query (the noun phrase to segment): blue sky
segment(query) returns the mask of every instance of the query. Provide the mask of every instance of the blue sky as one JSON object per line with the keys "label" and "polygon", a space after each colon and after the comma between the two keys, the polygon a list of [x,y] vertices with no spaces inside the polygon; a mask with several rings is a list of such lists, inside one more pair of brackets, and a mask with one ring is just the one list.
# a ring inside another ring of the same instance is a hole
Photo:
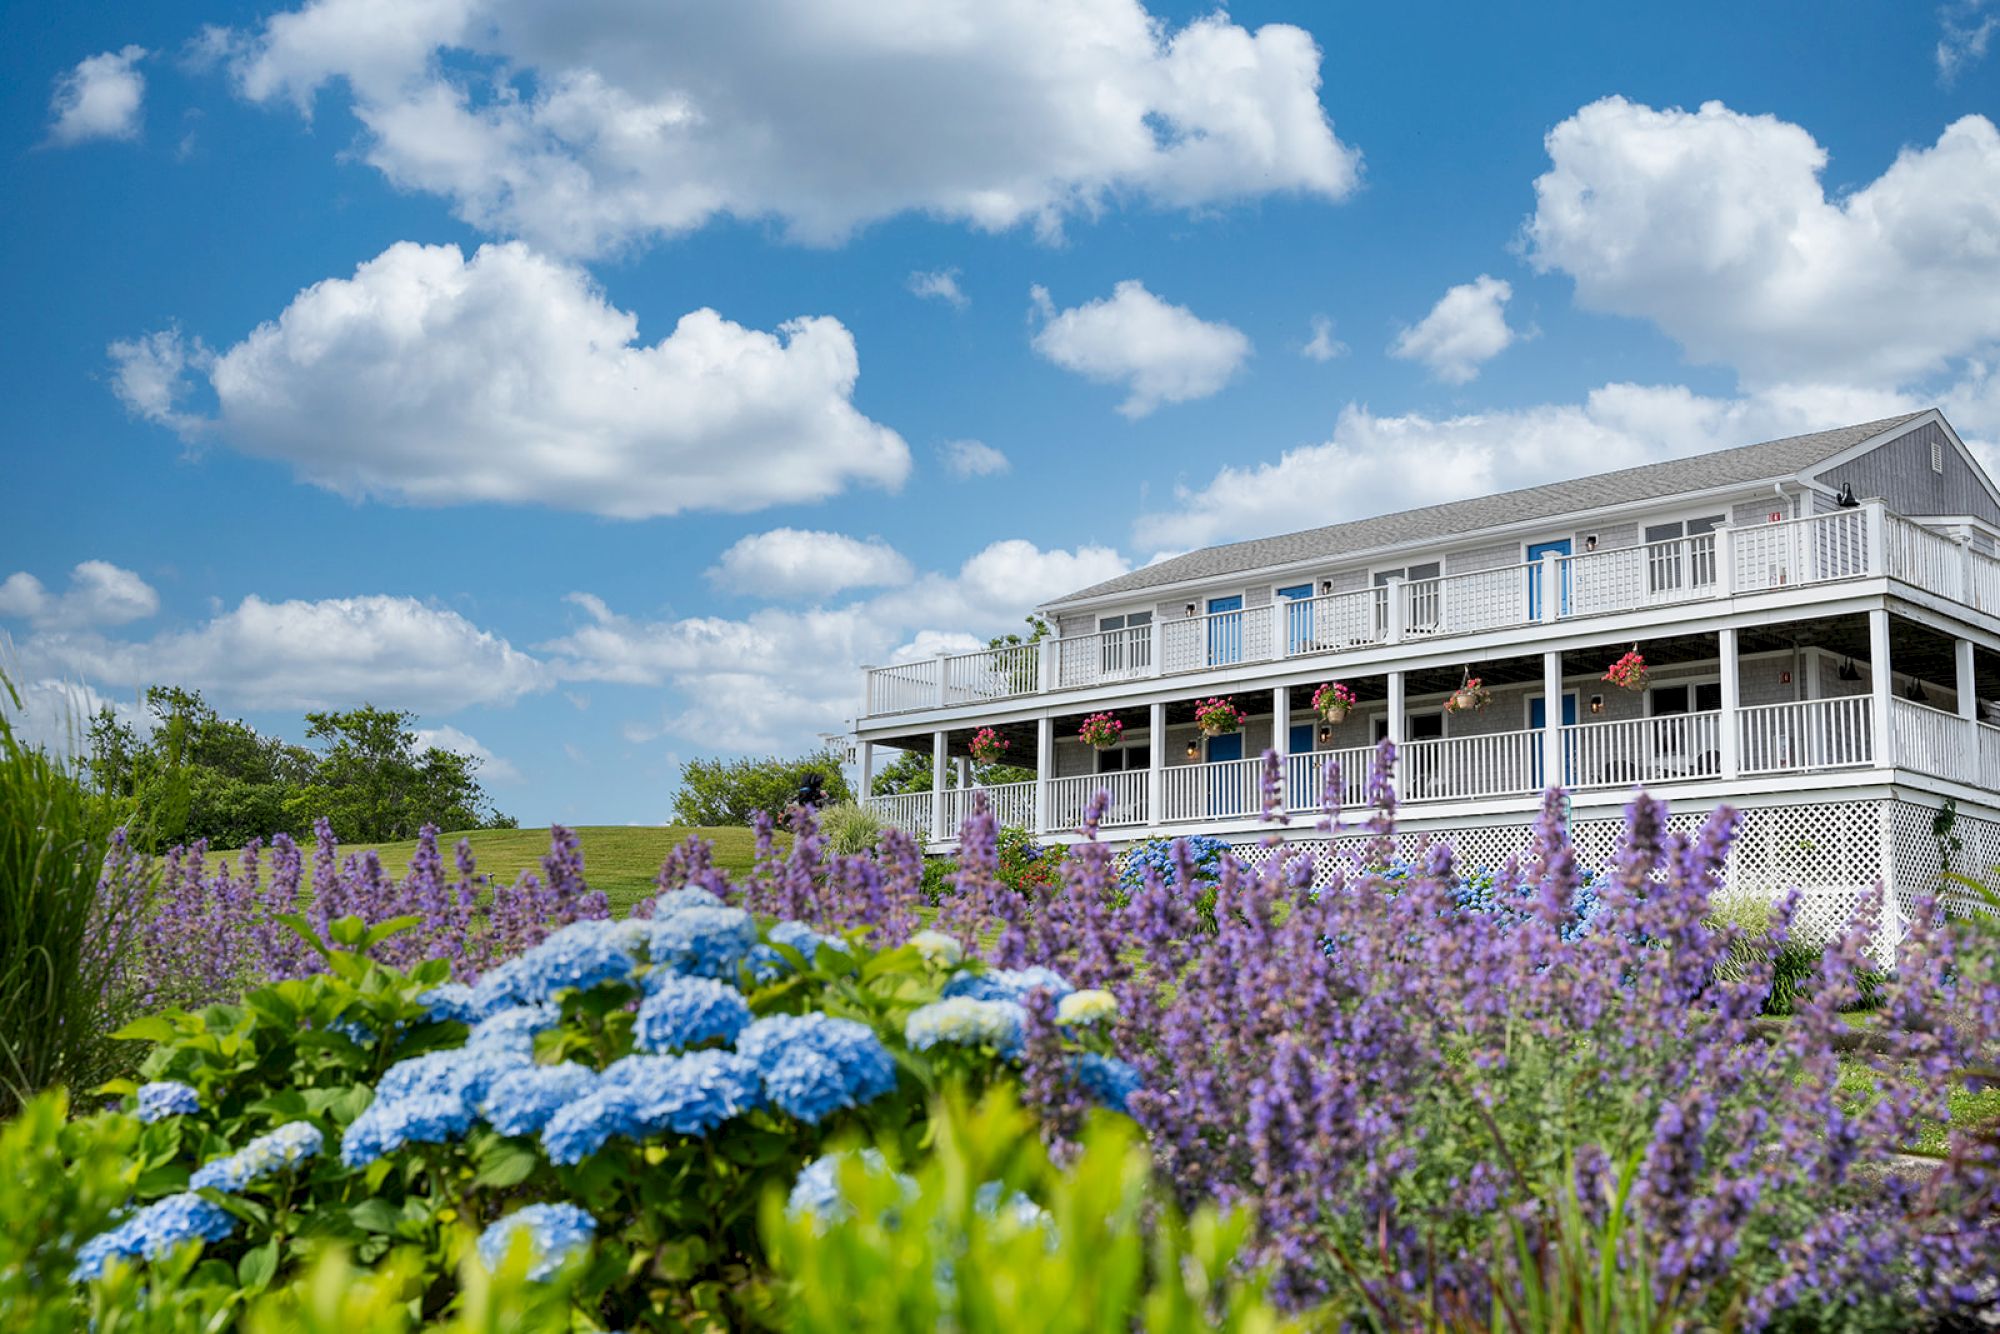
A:
{"label": "blue sky", "polygon": [[1032,604],[1172,551],[1940,404],[1982,452],[2000,433],[2000,15],[1996,3],[1545,6],[1178,5],[759,0],[732,6],[322,0],[300,6],[10,6],[0,18],[0,150],[6,153],[0,437],[12,501],[0,539],[0,635],[45,734],[62,699],[128,707],[148,681],[186,684],[264,729],[299,736],[302,709],[368,702],[416,709],[444,742],[480,753],[497,803],[529,823],[664,821],[683,759],[801,749],[853,713],[861,663],[951,647],[1015,625]]}

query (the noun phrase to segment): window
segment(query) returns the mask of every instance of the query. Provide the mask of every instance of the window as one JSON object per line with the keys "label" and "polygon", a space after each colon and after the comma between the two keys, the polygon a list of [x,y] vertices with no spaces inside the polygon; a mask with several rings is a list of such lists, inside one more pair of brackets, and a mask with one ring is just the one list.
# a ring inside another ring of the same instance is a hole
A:
{"label": "window", "polygon": [[1684,714],[1691,712],[1709,712],[1721,709],[1721,687],[1718,681],[1653,687],[1650,691],[1652,717],[1660,717]]}
{"label": "window", "polygon": [[1151,668],[1151,635],[1152,611],[1144,610],[1100,617],[1098,623],[1100,634],[1101,676],[1107,678],[1146,673]]}
{"label": "window", "polygon": [[1931,468],[1934,473],[1943,473],[1943,448],[1941,440],[1934,438],[1931,443],[1930,450]]}
{"label": "window", "polygon": [[[1444,714],[1440,710],[1408,713],[1405,718],[1405,740],[1410,741],[1441,739],[1444,735]],[[1387,738],[1388,720],[1386,716],[1378,716],[1373,719],[1373,739],[1378,744]]]}
{"label": "window", "polygon": [[1402,578],[1411,582],[1438,578],[1441,572],[1441,564],[1436,561],[1411,565],[1401,568],[1378,571],[1373,576],[1374,586],[1383,586],[1391,578]]}
{"label": "window", "polygon": [[1095,752],[1095,773],[1100,775],[1127,771],[1140,771],[1149,768],[1150,752],[1150,743],[1134,743]]}
{"label": "window", "polygon": [[1646,549],[1648,588],[1652,593],[1670,593],[1686,588],[1702,588],[1713,584],[1716,576],[1714,531],[1724,525],[1724,515],[1713,515],[1648,525],[1644,530]]}
{"label": "window", "polygon": [[[1436,631],[1440,609],[1440,588],[1434,581],[1441,575],[1441,564],[1434,561],[1410,565],[1402,568],[1377,571],[1373,574],[1373,586],[1382,587],[1392,578],[1405,579],[1404,628],[1408,633],[1425,633]],[[1377,638],[1386,636],[1388,629],[1388,604],[1384,599],[1377,602]]]}

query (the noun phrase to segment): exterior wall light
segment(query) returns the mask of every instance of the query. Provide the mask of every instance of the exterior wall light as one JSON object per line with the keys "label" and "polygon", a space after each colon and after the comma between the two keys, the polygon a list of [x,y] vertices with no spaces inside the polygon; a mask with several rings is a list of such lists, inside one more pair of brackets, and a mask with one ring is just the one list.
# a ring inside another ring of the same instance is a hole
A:
{"label": "exterior wall light", "polygon": [[1604,710],[1604,697],[1600,694],[1593,694],[1589,701],[1589,712],[1594,715],[1602,714]]}
{"label": "exterior wall light", "polygon": [[1199,758],[1199,745],[1198,741],[1191,739],[1188,743],[1186,749],[1186,757],[1189,762],[1196,762]]}
{"label": "exterior wall light", "polygon": [[1322,747],[1328,746],[1332,738],[1332,725],[1322,723],[1317,729],[1317,740]]}

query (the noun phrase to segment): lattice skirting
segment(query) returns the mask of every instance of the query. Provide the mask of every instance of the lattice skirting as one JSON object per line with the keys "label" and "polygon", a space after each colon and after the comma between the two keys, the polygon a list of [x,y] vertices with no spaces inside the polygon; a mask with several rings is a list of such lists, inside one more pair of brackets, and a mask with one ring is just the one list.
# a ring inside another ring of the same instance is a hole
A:
{"label": "lattice skirting", "polygon": [[[1728,862],[1723,892],[1773,899],[1796,887],[1802,897],[1794,928],[1798,936],[1821,943],[1847,928],[1878,880],[1886,883],[1890,908],[1886,932],[1878,933],[1874,949],[1879,959],[1890,960],[1914,905],[1923,897],[1936,897],[1954,912],[1970,908],[1971,896],[1944,883],[1944,870],[1985,877],[2000,867],[2000,819],[1994,811],[1957,811],[1947,830],[1939,830],[1940,807],[1906,800],[1871,799],[1741,807],[1742,824]],[[1518,821],[1510,823],[1468,823],[1449,830],[1405,830],[1397,838],[1399,856],[1414,857],[1431,841],[1450,841],[1461,868],[1497,868],[1529,849],[1533,828]],[[1575,820],[1570,831],[1581,865],[1594,868],[1614,865],[1625,839],[1622,819],[1595,818]],[[1315,854],[1314,883],[1325,886],[1343,862],[1352,864],[1368,840],[1365,833],[1345,832],[1333,836],[1288,837],[1287,842]],[[1264,865],[1274,852],[1260,841],[1234,843],[1236,857],[1255,868]],[[1669,831],[1694,836],[1708,815],[1704,811],[1682,811],[1669,816]]]}

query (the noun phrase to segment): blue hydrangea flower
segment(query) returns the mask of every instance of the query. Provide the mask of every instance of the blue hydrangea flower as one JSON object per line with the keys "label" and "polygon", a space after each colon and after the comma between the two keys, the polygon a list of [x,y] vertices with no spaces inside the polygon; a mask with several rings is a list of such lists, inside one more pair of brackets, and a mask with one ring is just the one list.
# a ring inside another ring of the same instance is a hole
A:
{"label": "blue hydrangea flower", "polygon": [[964,959],[964,948],[960,941],[949,935],[932,930],[921,930],[911,935],[906,943],[917,949],[919,954],[927,963],[946,967],[958,965]]}
{"label": "blue hydrangea flower", "polygon": [[1022,1005],[1009,999],[979,999],[964,994],[922,1006],[907,1017],[904,1038],[912,1050],[928,1050],[940,1044],[962,1046],[989,1046],[1010,1057],[1020,1049],[1026,1016]]}
{"label": "blue hydrangea flower", "polygon": [[237,1193],[254,1183],[316,1155],[324,1144],[322,1132],[309,1123],[301,1121],[289,1123],[253,1140],[237,1152],[209,1161],[190,1177],[190,1190],[215,1189],[228,1193]]}
{"label": "blue hydrangea flower", "polygon": [[495,1039],[488,1044],[428,1053],[402,1061],[390,1067],[378,1081],[375,1092],[378,1101],[397,1100],[416,1095],[456,1098],[475,1106],[498,1076],[532,1061],[518,1042]]}
{"label": "blue hydrangea flower", "polygon": [[692,908],[719,908],[725,906],[722,900],[710,891],[696,886],[687,886],[660,894],[653,900],[650,917],[655,920],[661,920]]}
{"label": "blue hydrangea flower", "polygon": [[586,1251],[597,1229],[594,1218],[578,1206],[567,1203],[537,1203],[525,1207],[494,1222],[483,1231],[476,1246],[481,1262],[490,1270],[497,1270],[507,1255],[516,1235],[524,1233],[530,1238],[531,1265],[526,1277],[543,1282],[554,1276],[572,1256]]}
{"label": "blue hydrangea flower", "polygon": [[177,1081],[156,1081],[140,1086],[136,1095],[136,1114],[141,1121],[149,1124],[173,1115],[191,1115],[200,1111],[199,1096],[191,1086]]}
{"label": "blue hydrangea flower", "polygon": [[496,1011],[481,1019],[473,1028],[467,1039],[466,1050],[490,1051],[503,1049],[532,1056],[535,1035],[556,1027],[560,1021],[560,1012],[552,1006],[534,1004],[514,1006]]}
{"label": "blue hydrangea flower", "polygon": [[680,1056],[630,1056],[614,1063],[601,1074],[597,1089],[557,1110],[542,1131],[543,1148],[553,1163],[570,1165],[588,1156],[613,1137],[644,1138],[665,1132],[701,1137],[728,1120],[762,1104],[758,1068],[733,1052],[703,1050]]}
{"label": "blue hydrangea flower", "polygon": [[588,990],[607,982],[630,980],[637,966],[636,947],[644,935],[627,923],[588,919],[563,926],[507,966],[520,965],[515,985],[517,1000],[546,1001],[569,989]]}
{"label": "blue hydrangea flower", "polygon": [[808,962],[814,961],[820,947],[829,945],[837,949],[842,947],[842,943],[836,939],[822,935],[803,922],[795,920],[786,920],[773,924],[768,933],[768,939],[774,944],[787,946],[798,951]]}
{"label": "blue hydrangea flower", "polygon": [[571,1061],[555,1065],[526,1065],[503,1074],[492,1084],[479,1106],[479,1112],[498,1133],[509,1136],[537,1135],[560,1108],[585,1096],[595,1089],[599,1078],[593,1070]]}
{"label": "blue hydrangea flower", "polygon": [[1121,1113],[1128,1113],[1129,1097],[1141,1088],[1141,1080],[1135,1068],[1123,1060],[1094,1053],[1081,1053],[1073,1058],[1072,1070],[1084,1090],[1099,1104]]}
{"label": "blue hydrangea flower", "polygon": [[786,976],[791,970],[789,963],[777,950],[768,944],[760,943],[753,948],[746,962],[752,978],[757,984],[765,984]]}
{"label": "blue hydrangea flower", "polygon": [[690,907],[653,922],[648,947],[649,957],[654,965],[680,973],[728,980],[735,977],[738,967],[747,960],[758,941],[754,920],[745,910],[728,907]]}
{"label": "blue hydrangea flower", "polygon": [[752,1021],[752,1013],[740,993],[721,982],[708,978],[656,973],[648,977],[650,993],[637,1010],[634,1034],[635,1043],[641,1050],[658,1053],[673,1052],[710,1040],[732,1041]]}
{"label": "blue hydrangea flower", "polygon": [[796,1016],[771,1016],[754,1021],[737,1039],[737,1051],[754,1063],[762,1076],[765,1093],[775,1107],[803,1121],[814,1124],[835,1109],[866,1103],[895,1089],[897,1078],[894,1057],[866,1024],[817,1013]]}
{"label": "blue hydrangea flower", "polygon": [[343,1164],[351,1168],[362,1167],[410,1143],[450,1143],[464,1136],[475,1118],[464,1097],[418,1093],[395,1099],[379,1099],[351,1123],[343,1134],[341,1156]]}
{"label": "blue hydrangea flower", "polygon": [[417,996],[418,1003],[429,1006],[428,1018],[432,1020],[454,1020],[468,1024],[474,1023],[484,1016],[475,1001],[475,993],[472,987],[459,983],[445,983]]}
{"label": "blue hydrangea flower", "polygon": [[1206,834],[1174,838],[1156,838],[1128,853],[1119,878],[1119,886],[1129,894],[1143,888],[1145,871],[1151,868],[1163,885],[1173,886],[1177,875],[1174,845],[1178,843],[1185,845],[1196,886],[1212,884],[1219,878],[1222,858],[1231,853],[1230,845]]}
{"label": "blue hydrangea flower", "polygon": [[358,1046],[371,1047],[377,1043],[379,1036],[372,1027],[358,1019],[339,1019],[327,1026],[329,1031],[344,1037]]}
{"label": "blue hydrangea flower", "polygon": [[1042,989],[1058,1002],[1073,990],[1069,982],[1056,972],[1045,967],[1036,966],[1017,970],[995,969],[977,974],[961,974],[952,978],[943,988],[942,995],[947,998],[965,996],[978,1000],[1023,1002],[1031,990]]}
{"label": "blue hydrangea flower", "polygon": [[96,1236],[79,1248],[77,1261],[70,1278],[75,1283],[101,1278],[111,1258],[154,1259],[168,1254],[181,1245],[190,1241],[215,1242],[232,1235],[238,1222],[230,1213],[197,1194],[189,1192],[166,1197],[144,1208],[116,1228]]}

